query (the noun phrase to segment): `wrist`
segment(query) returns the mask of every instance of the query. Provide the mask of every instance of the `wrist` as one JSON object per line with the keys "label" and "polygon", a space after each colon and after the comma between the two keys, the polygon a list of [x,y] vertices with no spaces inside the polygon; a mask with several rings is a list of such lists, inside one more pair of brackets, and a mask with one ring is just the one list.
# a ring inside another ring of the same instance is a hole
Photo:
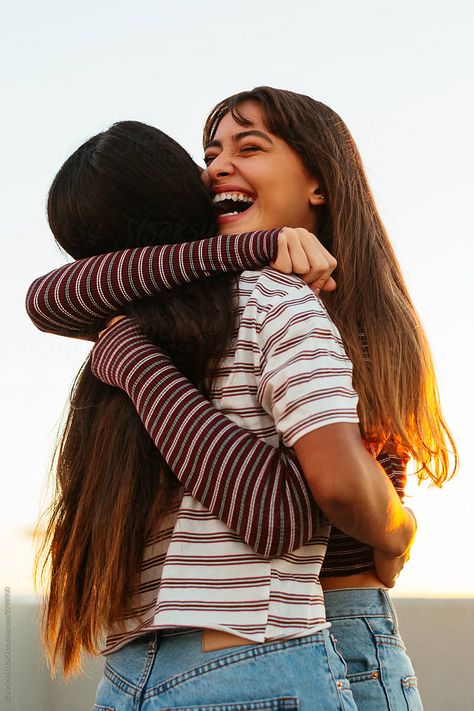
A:
{"label": "wrist", "polygon": [[126,316],[104,330],[93,348],[91,365],[94,375],[107,384],[123,389],[129,395],[138,380],[142,378],[149,369],[149,358],[153,357],[155,366],[161,361],[165,364],[169,363],[169,358],[147,339],[133,319]]}
{"label": "wrist", "polygon": [[278,253],[279,236],[283,228],[279,227],[272,230],[268,231],[263,235],[264,243],[266,248],[265,250],[267,258],[269,263],[273,262],[277,259]]}

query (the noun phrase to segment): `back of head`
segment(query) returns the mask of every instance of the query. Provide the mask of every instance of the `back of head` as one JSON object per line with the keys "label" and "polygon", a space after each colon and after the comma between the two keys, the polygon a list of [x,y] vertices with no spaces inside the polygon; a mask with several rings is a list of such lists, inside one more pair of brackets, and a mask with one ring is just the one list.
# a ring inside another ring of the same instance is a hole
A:
{"label": "back of head", "polygon": [[200,170],[181,146],[160,130],[139,122],[123,121],[115,124],[106,131],[91,138],[78,148],[65,162],[56,176],[50,189],[48,200],[48,219],[55,238],[62,248],[75,259],[147,244],[175,243],[196,239],[208,234],[215,224],[210,197],[200,178]]}
{"label": "back of head", "polygon": [[[56,483],[55,498],[47,515],[46,535],[36,561],[51,562],[49,596],[43,615],[43,636],[52,669],[60,659],[66,675],[79,669],[81,649],[96,654],[101,635],[123,616],[136,582],[146,538],[181,493],[180,487],[143,426],[130,399],[121,391],[104,384],[93,376],[88,358],[78,375],[72,390],[66,422],[58,443],[53,467]],[[210,197],[200,178],[200,171],[182,147],[158,129],[131,121],[117,123],[105,132],[91,138],[71,155],[55,177],[48,197],[48,217],[55,239],[75,259],[147,244],[179,243],[216,233]],[[233,329],[232,275],[226,274],[164,293],[123,309],[137,320],[144,333],[167,353],[190,380],[208,394],[213,371],[231,337]]]}

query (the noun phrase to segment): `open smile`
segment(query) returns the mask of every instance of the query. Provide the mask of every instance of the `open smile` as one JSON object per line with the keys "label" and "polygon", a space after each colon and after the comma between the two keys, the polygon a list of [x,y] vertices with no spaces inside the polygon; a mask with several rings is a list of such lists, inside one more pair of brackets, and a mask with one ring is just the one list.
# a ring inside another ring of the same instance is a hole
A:
{"label": "open smile", "polygon": [[218,223],[224,223],[237,220],[242,214],[248,212],[255,204],[257,198],[246,191],[231,189],[224,187],[218,188],[214,197],[213,202]]}

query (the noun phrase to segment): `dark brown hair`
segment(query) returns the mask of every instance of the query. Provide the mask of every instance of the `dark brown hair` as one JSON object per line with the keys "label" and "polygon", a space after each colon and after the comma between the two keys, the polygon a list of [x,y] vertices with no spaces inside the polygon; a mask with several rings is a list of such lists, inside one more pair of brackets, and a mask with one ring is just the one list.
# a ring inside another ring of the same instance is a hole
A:
{"label": "dark brown hair", "polygon": [[[41,524],[46,534],[37,555],[36,567],[49,580],[43,618],[43,637],[52,674],[59,660],[66,675],[79,671],[81,650],[96,654],[107,629],[122,619],[131,595],[135,591],[145,540],[183,491],[150,438],[126,394],[97,380],[92,374],[88,357],[74,383],[63,430],[59,437],[51,470],[55,481],[54,499]],[[68,158],[54,179],[48,197],[48,218],[55,238],[65,251],[77,258],[148,244],[181,242],[216,234],[211,199],[201,180],[199,170],[184,149],[162,132],[143,123],[120,122],[87,141]],[[181,371],[208,397],[214,369],[232,337],[234,322],[233,275],[216,275],[198,283],[163,293],[122,310],[134,316],[148,337],[170,355]]]}
{"label": "dark brown hair", "polygon": [[[240,125],[249,126],[250,122],[241,108],[243,101],[254,101],[260,105],[264,122],[268,130],[285,141],[301,158],[308,171],[320,181],[320,190],[326,197],[326,203],[318,207],[317,237],[335,257],[338,265],[334,275],[338,285],[334,293],[320,292],[331,317],[338,327],[354,367],[354,384],[359,396],[359,413],[362,437],[379,444],[391,439],[403,453],[408,453],[417,464],[419,479],[430,479],[439,486],[457,471],[458,459],[455,445],[442,415],[431,353],[421,322],[408,293],[399,265],[376,207],[357,147],[345,123],[330,107],[307,96],[268,87],[258,87],[250,91],[241,92],[222,101],[211,111],[204,128],[204,146],[212,139],[222,118],[229,112]],[[365,358],[361,332],[365,334],[369,358]]]}

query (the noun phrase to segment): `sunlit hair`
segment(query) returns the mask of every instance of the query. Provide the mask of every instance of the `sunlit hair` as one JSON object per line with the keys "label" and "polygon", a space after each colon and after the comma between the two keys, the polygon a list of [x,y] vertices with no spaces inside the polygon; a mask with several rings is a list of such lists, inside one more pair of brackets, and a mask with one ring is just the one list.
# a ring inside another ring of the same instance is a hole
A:
{"label": "sunlit hair", "polygon": [[[42,633],[51,672],[61,663],[65,675],[78,672],[81,666],[81,651],[97,654],[109,628],[122,622],[132,594],[136,594],[139,573],[145,543],[183,491],[153,443],[127,394],[94,378],[88,357],[73,385],[63,431],[59,436],[51,469],[55,487],[54,498],[38,527],[46,533],[37,555],[35,572],[45,578],[48,596],[43,610]],[[199,169],[182,147],[161,131],[137,122],[120,122],[84,143],[63,165],[49,190],[48,219],[57,242],[73,257],[79,258],[141,245],[181,242],[216,234],[211,198],[201,180]],[[234,324],[233,275],[221,274],[191,285],[165,292],[121,310],[134,316],[147,336],[172,358],[177,367],[208,397],[216,366],[232,336]]]}
{"label": "sunlit hair", "polygon": [[[325,204],[317,208],[317,236],[338,262],[334,275],[338,286],[333,293],[321,292],[321,297],[331,317],[338,327],[354,367],[354,384],[359,396],[359,413],[362,437],[377,444],[392,440],[400,452],[408,452],[415,462],[419,479],[430,479],[439,486],[458,471],[458,458],[455,445],[442,415],[431,353],[421,322],[408,293],[399,265],[376,207],[358,150],[346,125],[330,107],[307,96],[268,87],[260,87],[231,96],[222,101],[211,111],[204,128],[204,145],[211,141],[222,118],[230,112],[236,122],[245,127],[252,125],[240,105],[247,100],[259,103],[267,130],[285,141],[301,158],[306,167],[320,182],[319,192],[326,196]],[[364,357],[364,342],[359,333],[365,334],[369,358]]]}

